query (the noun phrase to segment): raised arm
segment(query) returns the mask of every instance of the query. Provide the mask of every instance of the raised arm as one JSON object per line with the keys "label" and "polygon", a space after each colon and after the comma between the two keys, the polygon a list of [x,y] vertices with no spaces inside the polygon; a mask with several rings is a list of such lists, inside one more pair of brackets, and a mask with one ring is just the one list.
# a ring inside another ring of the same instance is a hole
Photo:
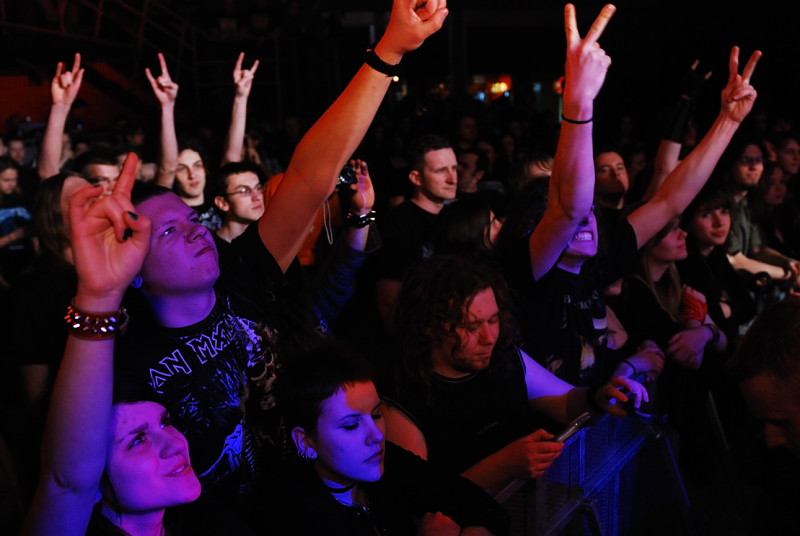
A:
{"label": "raised arm", "polygon": [[[350,201],[347,217],[349,221],[351,216],[355,219],[369,219],[375,199],[373,184],[368,169],[367,163],[361,160],[349,161],[356,173],[357,182],[349,187],[352,194]],[[369,233],[370,225],[364,222],[349,224],[345,226],[345,238],[348,244],[354,249],[363,251],[366,246]]]}
{"label": "raised arm", "polygon": [[730,72],[728,83],[722,92],[722,104],[719,116],[708,132],[693,151],[669,174],[652,199],[628,216],[628,221],[633,226],[636,236],[639,249],[664,226],[672,218],[681,214],[707,181],[723,152],[741,123],[750,111],[756,98],[756,92],[750,83],[750,78],[761,55],[761,51],[755,51],[747,63],[742,74],[738,74],[739,62],[739,47],[733,47],[730,54],[729,67]]}
{"label": "raised arm", "polygon": [[580,224],[589,213],[593,202],[595,173],[593,157],[592,134],[593,102],[603,84],[611,60],[599,46],[597,42],[616,8],[610,4],[605,6],[582,41],[578,32],[574,6],[568,3],[565,9],[565,19],[567,46],[562,126],[549,185],[548,204],[543,218],[530,237],[529,246],[533,276],[537,280],[546,274],[556,263]]}
{"label": "raised arm", "polygon": [[158,57],[162,73],[156,79],[152,74],[149,68],[145,68],[145,73],[161,108],[160,144],[158,162],[158,171],[156,177],[156,184],[169,188],[173,185],[178,164],[178,146],[175,128],[174,109],[179,87],[171,80],[163,54],[159,53]]}
{"label": "raised arm", "polygon": [[643,197],[645,202],[652,198],[663,183],[664,179],[673,171],[678,164],[683,140],[688,122],[705,83],[711,75],[710,71],[702,76],[697,70],[700,60],[695,60],[684,78],[682,91],[678,102],[669,121],[666,125],[654,163],[654,174]]}
{"label": "raised arm", "polygon": [[[54,389],[43,442],[42,474],[33,504],[26,519],[22,535],[85,535],[105,465],[112,407],[113,365],[113,337],[94,340],[79,338],[70,332]],[[104,190],[99,187],[85,187],[70,198],[71,240],[78,280],[78,290],[73,302],[74,309],[86,312],[103,313],[118,310],[126,287],[138,272],[149,246],[149,220],[135,217],[129,198],[135,175],[136,157],[129,157],[113,194],[97,200]]]}
{"label": "raised arm", "polygon": [[221,165],[231,162],[242,162],[243,143],[245,132],[248,100],[255,73],[259,65],[259,60],[255,61],[250,69],[241,69],[244,58],[243,51],[238,58],[233,73],[234,84],[236,89],[234,99],[230,126],[227,136]]}
{"label": "raised arm", "polygon": [[[391,82],[391,77],[364,64],[343,92],[306,134],[298,145],[272,201],[259,222],[259,232],[263,242],[282,268],[286,270],[302,244],[316,211],[333,190],[339,172],[363,138]],[[373,51],[382,63],[397,65],[405,53],[415,50],[432,34],[441,27],[448,12],[445,0],[395,0],[387,30]]]}
{"label": "raised arm", "polygon": [[64,128],[72,105],[80,89],[84,71],[80,66],[81,60],[80,54],[76,53],[71,71],[64,71],[65,67],[62,61],[58,63],[55,75],[51,83],[51,106],[37,161],[38,171],[41,181],[59,173],[60,169]]}

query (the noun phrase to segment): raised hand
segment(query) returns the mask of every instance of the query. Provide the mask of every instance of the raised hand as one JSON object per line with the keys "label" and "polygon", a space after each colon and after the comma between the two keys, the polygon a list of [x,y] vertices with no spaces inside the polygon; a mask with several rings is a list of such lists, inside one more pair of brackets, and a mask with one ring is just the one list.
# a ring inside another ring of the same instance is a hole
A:
{"label": "raised hand", "polygon": [[[616,10],[615,6],[608,4],[601,11],[584,38],[582,40],[577,27],[575,6],[568,3],[565,7],[565,28],[567,44],[564,96],[565,106],[574,102],[584,103],[593,101],[603,84],[611,60],[597,42]],[[587,118],[571,117],[571,119],[582,120]]]}
{"label": "raised hand", "polygon": [[65,67],[63,62],[58,63],[55,75],[51,83],[51,97],[53,105],[61,105],[70,107],[74,101],[80,89],[84,71],[80,66],[81,60],[80,54],[76,53],[71,71],[64,71]]}
{"label": "raised hand", "polygon": [[394,0],[390,19],[385,33],[375,50],[380,59],[389,64],[397,64],[405,53],[415,50],[421,46],[425,39],[441,28],[448,13],[445,0]]}
{"label": "raised hand", "polygon": [[689,70],[685,73],[682,85],[681,96],[689,100],[696,100],[700,95],[705,82],[711,77],[712,73],[710,70],[704,75],[697,71],[697,67],[699,66],[699,59],[696,59],[691,66]]}
{"label": "raised hand", "polygon": [[255,61],[250,69],[242,69],[242,66],[245,55],[243,51],[238,57],[233,73],[233,79],[236,89],[236,97],[247,97],[250,93],[255,73],[259,65],[259,60],[255,60]]}
{"label": "raised hand", "polygon": [[722,93],[721,113],[736,122],[741,123],[751,110],[757,96],[757,92],[750,83],[756,65],[762,55],[761,51],[756,50],[750,57],[741,75],[739,71],[739,47],[735,46],[731,49],[729,64],[729,77],[728,82]]}
{"label": "raised hand", "polygon": [[350,188],[353,193],[351,203],[353,212],[362,215],[369,213],[374,205],[375,195],[374,190],[367,166],[367,163],[361,160],[351,160],[350,163],[353,167],[356,173],[357,183],[350,185]]}
{"label": "raised hand", "polygon": [[619,376],[614,378],[595,392],[595,402],[609,414],[619,417],[627,417],[627,413],[621,403],[628,402],[628,397],[619,389],[623,388],[627,389],[629,393],[635,396],[635,407],[638,408],[642,401],[649,402],[649,397],[646,389],[638,382],[623,376]]}
{"label": "raised hand", "polygon": [[162,106],[174,103],[176,99],[179,88],[177,84],[173,82],[168,72],[166,61],[162,53],[158,53],[158,57],[161,69],[161,74],[155,79],[149,68],[145,68],[145,73],[148,79],[156,97]]}
{"label": "raised hand", "polygon": [[101,197],[104,188],[93,186],[85,187],[73,194],[70,200],[71,243],[78,280],[79,295],[85,300],[91,300],[91,306],[88,310],[98,312],[113,310],[117,308],[127,287],[140,270],[144,259],[149,249],[150,237],[150,222],[146,217],[136,215],[134,207],[130,200],[130,195],[135,179],[135,173],[138,160],[134,154],[129,154],[112,195]]}

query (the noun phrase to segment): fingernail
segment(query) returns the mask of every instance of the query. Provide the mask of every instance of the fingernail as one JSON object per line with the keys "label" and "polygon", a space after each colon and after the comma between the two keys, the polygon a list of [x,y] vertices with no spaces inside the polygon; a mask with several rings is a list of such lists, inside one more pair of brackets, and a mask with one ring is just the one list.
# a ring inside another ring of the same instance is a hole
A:
{"label": "fingernail", "polygon": [[133,231],[129,228],[126,228],[122,236],[123,241],[125,241],[132,236]]}
{"label": "fingernail", "polygon": [[136,213],[128,211],[128,213],[129,217],[135,221],[139,220],[138,219],[138,215]]}

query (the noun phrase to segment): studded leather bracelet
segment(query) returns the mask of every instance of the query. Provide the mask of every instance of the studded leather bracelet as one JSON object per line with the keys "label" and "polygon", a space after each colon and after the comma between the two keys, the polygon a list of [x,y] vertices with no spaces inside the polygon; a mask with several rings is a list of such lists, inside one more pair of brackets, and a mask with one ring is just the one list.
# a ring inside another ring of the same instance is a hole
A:
{"label": "studded leather bracelet", "polygon": [[65,317],[69,333],[73,336],[87,340],[101,340],[113,338],[117,332],[123,333],[127,325],[129,317],[125,308],[121,308],[115,311],[98,313],[82,311],[76,308],[73,299]]}

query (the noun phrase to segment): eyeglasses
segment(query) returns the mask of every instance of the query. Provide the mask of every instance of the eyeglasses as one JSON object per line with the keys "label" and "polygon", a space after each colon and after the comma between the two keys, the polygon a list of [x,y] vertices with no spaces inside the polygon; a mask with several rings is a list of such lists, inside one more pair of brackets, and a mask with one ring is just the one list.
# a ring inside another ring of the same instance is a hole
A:
{"label": "eyeglasses", "polygon": [[763,156],[756,157],[744,156],[739,159],[739,163],[747,166],[751,166],[756,164],[760,164],[764,162]]}
{"label": "eyeglasses", "polygon": [[226,192],[226,196],[232,196],[236,195],[240,196],[245,197],[251,196],[254,191],[262,195],[264,190],[264,185],[259,185],[255,187],[243,186],[231,192]]}

